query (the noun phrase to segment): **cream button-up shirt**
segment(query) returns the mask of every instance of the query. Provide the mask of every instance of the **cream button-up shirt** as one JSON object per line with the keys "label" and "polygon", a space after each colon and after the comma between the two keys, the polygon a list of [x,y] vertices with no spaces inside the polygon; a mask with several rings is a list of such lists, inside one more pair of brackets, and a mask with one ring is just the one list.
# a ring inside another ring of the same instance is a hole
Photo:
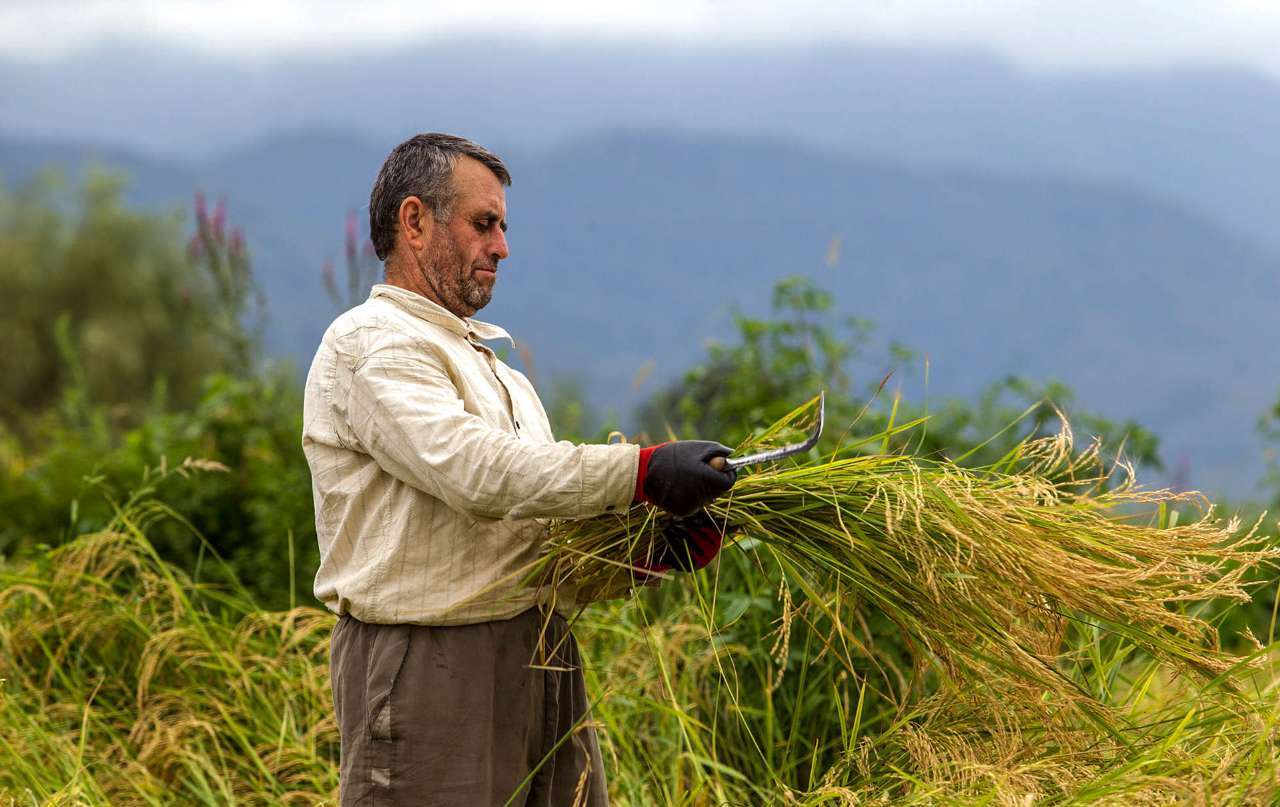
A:
{"label": "cream button-up shirt", "polygon": [[[501,327],[461,318],[414,292],[379,283],[364,303],[339,316],[327,330],[309,371],[305,389],[303,447],[311,470],[321,560],[314,593],[331,610],[369,623],[462,624],[508,618],[550,599],[549,592],[528,586],[523,573],[536,558],[547,531],[541,519],[588,517],[629,507],[634,491],[640,449],[635,444],[583,445],[555,441],[543,406],[527,378],[498,359],[482,340],[511,339]],[[572,591],[555,594],[558,607],[572,601]]]}

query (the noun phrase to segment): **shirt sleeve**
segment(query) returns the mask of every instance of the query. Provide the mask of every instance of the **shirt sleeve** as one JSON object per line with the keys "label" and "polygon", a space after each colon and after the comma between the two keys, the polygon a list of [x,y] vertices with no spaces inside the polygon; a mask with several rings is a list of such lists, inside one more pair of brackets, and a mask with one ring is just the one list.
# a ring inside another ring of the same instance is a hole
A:
{"label": "shirt sleeve", "polygon": [[632,500],[640,449],[634,444],[614,445],[528,442],[493,426],[464,409],[464,403],[442,362],[428,353],[367,358],[354,370],[348,390],[346,414],[351,433],[379,466],[399,480],[437,498],[455,510],[483,518],[588,517],[627,507]]}

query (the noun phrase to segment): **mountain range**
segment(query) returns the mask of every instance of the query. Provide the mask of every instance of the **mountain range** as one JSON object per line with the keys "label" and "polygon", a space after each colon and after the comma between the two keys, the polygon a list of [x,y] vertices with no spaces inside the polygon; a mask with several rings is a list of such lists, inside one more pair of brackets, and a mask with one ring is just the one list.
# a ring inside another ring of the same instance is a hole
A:
{"label": "mountain range", "polygon": [[777,139],[824,151],[930,169],[954,169],[1095,181],[1133,188],[1174,201],[1280,250],[1280,83],[1231,66],[1115,72],[1030,72],[983,51],[968,49],[880,47],[837,41],[816,44],[732,46],[706,42],[527,40],[478,30],[373,49],[320,49],[292,55],[234,59],[139,38],[111,41],[56,59],[21,61],[0,55],[0,130],[16,136],[84,140],[182,159],[206,159],[292,131],[338,130],[382,144],[425,130],[461,132],[504,152],[560,146],[572,139],[619,129],[699,136]]}

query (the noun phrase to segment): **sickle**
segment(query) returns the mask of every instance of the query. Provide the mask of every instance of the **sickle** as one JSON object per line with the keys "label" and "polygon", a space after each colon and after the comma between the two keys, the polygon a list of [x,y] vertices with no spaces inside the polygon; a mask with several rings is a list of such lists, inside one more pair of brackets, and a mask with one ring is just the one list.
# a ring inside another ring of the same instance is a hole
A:
{"label": "sickle", "polygon": [[817,422],[811,434],[802,442],[779,448],[738,457],[714,457],[707,463],[717,470],[736,469],[747,466],[776,460],[807,451],[817,444],[823,430],[825,407],[825,390],[818,395],[818,409]]}

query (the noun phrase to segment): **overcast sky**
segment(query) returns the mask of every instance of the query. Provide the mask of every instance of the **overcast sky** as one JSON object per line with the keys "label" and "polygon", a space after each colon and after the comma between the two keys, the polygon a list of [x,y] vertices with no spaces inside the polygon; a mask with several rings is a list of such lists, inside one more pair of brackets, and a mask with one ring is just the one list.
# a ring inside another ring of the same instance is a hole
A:
{"label": "overcast sky", "polygon": [[706,45],[841,39],[884,44],[984,46],[1029,69],[1102,69],[1180,65],[1224,65],[1250,67],[1280,78],[1280,0],[862,0],[842,3],[829,0],[651,0],[635,3],[610,3],[597,0],[490,0],[468,2],[361,0],[0,0],[0,54],[13,58],[50,59],[121,36],[187,44],[246,60],[269,59],[314,49],[366,48],[444,35],[473,37],[481,49],[485,33],[548,39],[674,39]]}

